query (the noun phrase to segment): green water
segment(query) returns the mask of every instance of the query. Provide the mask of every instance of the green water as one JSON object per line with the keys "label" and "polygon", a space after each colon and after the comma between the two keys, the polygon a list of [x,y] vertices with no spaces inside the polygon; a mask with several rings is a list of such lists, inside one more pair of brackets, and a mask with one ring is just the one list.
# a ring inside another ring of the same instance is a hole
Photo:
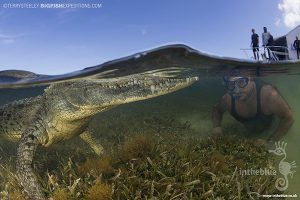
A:
{"label": "green water", "polygon": [[[265,80],[275,85],[289,104],[294,115],[294,124],[286,135],[282,140],[287,142],[286,154],[287,153],[287,162],[296,161],[297,165],[298,166],[300,165],[300,155],[299,157],[300,149],[300,144],[299,146],[300,138],[300,108],[299,104],[300,100],[300,88],[299,84],[300,80],[300,76],[290,75],[279,75],[265,78]],[[290,185],[287,191],[292,194],[297,193],[299,198],[300,172],[299,167],[297,167],[292,180],[289,176]]]}

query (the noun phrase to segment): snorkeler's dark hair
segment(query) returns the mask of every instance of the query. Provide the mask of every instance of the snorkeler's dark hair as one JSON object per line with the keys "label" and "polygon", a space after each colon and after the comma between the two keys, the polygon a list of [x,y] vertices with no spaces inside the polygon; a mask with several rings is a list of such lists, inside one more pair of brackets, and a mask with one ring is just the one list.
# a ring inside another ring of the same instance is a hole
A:
{"label": "snorkeler's dark hair", "polygon": [[226,81],[230,80],[229,79],[229,77],[235,77],[244,76],[244,75],[241,71],[239,67],[238,67],[231,69],[224,77],[223,75],[223,80]]}

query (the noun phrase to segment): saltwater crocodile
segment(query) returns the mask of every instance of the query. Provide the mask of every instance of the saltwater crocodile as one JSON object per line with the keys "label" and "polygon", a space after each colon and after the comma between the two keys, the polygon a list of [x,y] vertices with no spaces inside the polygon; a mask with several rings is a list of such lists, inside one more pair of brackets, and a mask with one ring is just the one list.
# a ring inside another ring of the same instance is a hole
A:
{"label": "saltwater crocodile", "polygon": [[73,80],[66,82],[54,83],[47,87],[42,95],[13,102],[4,106],[0,107],[0,135],[11,140],[19,141],[17,152],[17,172],[20,182],[30,199],[46,199],[44,194],[31,165],[38,145],[47,147],[56,142],[68,139],[75,136],[79,136],[92,147],[99,156],[103,150],[102,146],[94,140],[87,128],[89,122],[93,115],[110,109],[118,105],[150,98],[166,94],[188,86],[195,82],[198,78],[197,77],[181,78],[170,78],[137,74],[121,78],[99,79],[85,79]]}

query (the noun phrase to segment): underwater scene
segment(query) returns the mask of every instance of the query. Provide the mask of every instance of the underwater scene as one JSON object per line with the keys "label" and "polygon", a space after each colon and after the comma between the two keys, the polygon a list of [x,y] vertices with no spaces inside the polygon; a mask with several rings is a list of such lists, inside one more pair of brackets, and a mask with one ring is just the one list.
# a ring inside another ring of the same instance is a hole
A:
{"label": "underwater scene", "polygon": [[[265,198],[282,199],[290,197],[299,197],[300,173],[298,166],[300,162],[300,127],[299,123],[300,117],[300,63],[293,62],[264,63],[211,56],[182,45],[170,45],[143,52],[68,74],[55,76],[40,75],[29,72],[12,70],[0,72],[0,199],[51,199],[90,200],[163,199],[168,200],[191,199],[261,199]],[[252,104],[242,105],[249,98],[260,99],[265,99],[255,103],[253,114],[259,111],[262,116],[273,116],[269,126],[257,132],[247,126],[241,112],[252,112],[247,110]],[[240,121],[233,113],[240,113]],[[252,85],[250,92],[243,92]],[[263,83],[262,89],[256,86]],[[228,104],[226,98],[231,98]]]}

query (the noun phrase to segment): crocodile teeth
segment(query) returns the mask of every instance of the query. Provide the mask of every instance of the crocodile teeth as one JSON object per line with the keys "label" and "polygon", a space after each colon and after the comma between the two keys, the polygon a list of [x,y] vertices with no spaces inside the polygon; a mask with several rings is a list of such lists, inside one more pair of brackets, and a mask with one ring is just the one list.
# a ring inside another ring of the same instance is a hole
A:
{"label": "crocodile teeth", "polygon": [[154,84],[153,86],[152,84],[151,87],[150,86],[152,94],[154,94],[155,88]]}
{"label": "crocodile teeth", "polygon": [[160,90],[162,88],[158,85],[156,85],[155,88],[156,90]]}

